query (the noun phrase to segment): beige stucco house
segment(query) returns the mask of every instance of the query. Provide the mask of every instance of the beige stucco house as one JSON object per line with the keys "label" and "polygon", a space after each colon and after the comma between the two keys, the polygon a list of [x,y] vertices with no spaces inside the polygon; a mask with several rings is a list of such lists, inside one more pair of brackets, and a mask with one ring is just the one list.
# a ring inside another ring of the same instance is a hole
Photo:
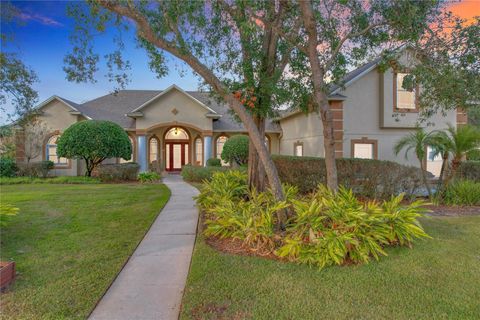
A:
{"label": "beige stucco house", "polygon": [[[68,126],[76,122],[93,119],[113,121],[123,127],[129,135],[133,148],[132,160],[139,163],[142,171],[148,170],[150,163],[157,164],[167,171],[176,171],[186,164],[205,165],[207,159],[220,156],[225,141],[232,135],[246,132],[242,124],[238,123],[229,112],[227,106],[219,102],[207,93],[183,90],[175,84],[163,91],[141,90],[122,90],[115,94],[108,94],[80,105],[55,95],[38,106],[39,117],[52,131],[44,140],[44,153],[33,161],[49,159],[55,163],[54,175],[83,175],[83,161],[72,159],[63,159],[56,156],[56,140]],[[403,164],[418,165],[413,155],[407,161],[403,155],[395,156],[392,150],[394,143],[416,127],[419,115],[415,92],[405,91],[401,86],[403,74],[390,69],[380,73],[378,66],[379,60],[375,60],[347,74],[344,80],[344,87],[333,87],[329,99],[333,110],[336,145],[336,156],[341,157],[357,157],[396,161]],[[271,154],[324,157],[322,124],[319,114],[297,112],[284,112],[276,119],[268,121],[266,129],[266,143]],[[426,130],[444,129],[448,123],[454,125],[466,123],[465,114],[451,110],[445,115],[434,115],[428,122],[434,124]],[[437,175],[440,163],[439,159],[426,159],[428,170]],[[22,136],[18,134],[17,161],[25,161]],[[123,162],[123,159],[109,159],[108,162]]]}

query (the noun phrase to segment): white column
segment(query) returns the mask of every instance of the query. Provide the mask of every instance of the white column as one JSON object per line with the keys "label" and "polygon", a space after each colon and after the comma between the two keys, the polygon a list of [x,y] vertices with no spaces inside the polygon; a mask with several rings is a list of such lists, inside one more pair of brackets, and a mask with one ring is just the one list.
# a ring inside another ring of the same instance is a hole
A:
{"label": "white column", "polygon": [[138,135],[137,138],[137,162],[140,166],[140,172],[145,172],[148,170],[147,161],[147,153],[146,136],[144,135]]}
{"label": "white column", "polygon": [[211,158],[212,158],[212,136],[204,136],[204,166],[206,166],[207,160]]}

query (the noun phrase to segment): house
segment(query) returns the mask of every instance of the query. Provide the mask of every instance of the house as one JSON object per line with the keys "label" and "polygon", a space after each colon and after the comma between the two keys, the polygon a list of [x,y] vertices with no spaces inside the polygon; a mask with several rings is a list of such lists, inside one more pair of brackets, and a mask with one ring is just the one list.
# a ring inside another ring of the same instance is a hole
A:
{"label": "house", "polygon": [[[38,117],[51,129],[51,133],[45,138],[43,155],[32,161],[49,160],[55,162],[55,175],[80,175],[84,173],[83,161],[56,157],[56,141],[65,129],[75,122],[92,119],[113,121],[123,127],[129,135],[133,148],[132,159],[140,164],[141,171],[148,170],[150,163],[158,163],[162,170],[176,171],[186,164],[205,165],[207,159],[220,156],[224,143],[231,135],[245,133],[244,127],[230,114],[227,106],[214,99],[207,93],[183,90],[175,84],[163,91],[147,90],[122,90],[115,94],[109,94],[81,104],[73,102],[58,96],[53,96],[38,106]],[[403,154],[396,157],[392,150],[396,141],[416,128],[419,113],[417,100],[418,88],[413,92],[404,90],[401,85],[405,74],[391,69],[380,72],[378,58],[347,74],[344,80],[344,86],[332,88],[329,99],[333,112],[336,145],[335,150],[337,157],[354,157],[396,161],[400,163],[419,166],[413,155],[406,160]],[[272,154],[324,157],[322,123],[319,113],[284,112],[279,118],[267,121],[265,143]],[[466,114],[451,110],[444,115],[435,115],[427,122],[435,124],[426,130],[445,129],[448,123],[455,125],[466,123]],[[438,175],[441,159],[425,159],[429,171]],[[19,133],[17,144],[17,162],[24,161],[25,148]],[[108,162],[124,162],[124,159],[109,159]]]}

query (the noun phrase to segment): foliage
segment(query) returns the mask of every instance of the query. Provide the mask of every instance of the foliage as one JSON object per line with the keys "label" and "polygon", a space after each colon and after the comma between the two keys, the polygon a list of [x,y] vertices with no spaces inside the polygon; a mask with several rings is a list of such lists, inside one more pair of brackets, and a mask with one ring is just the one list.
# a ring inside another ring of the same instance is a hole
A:
{"label": "foliage", "polygon": [[243,165],[247,164],[249,152],[249,140],[248,136],[244,135],[234,135],[227,140],[224,145],[221,156],[223,161],[231,164],[235,163],[239,165]]}
{"label": "foliage", "polygon": [[158,173],[154,172],[143,172],[139,174],[138,175],[138,180],[142,183],[149,183],[159,181],[161,177],[160,176]]}
{"label": "foliage", "polygon": [[[198,166],[186,165],[182,167],[181,174],[184,180],[188,182],[202,182],[205,180],[211,180],[213,173],[219,171],[226,171],[231,169],[229,167],[215,166],[206,166],[208,167]],[[242,168],[237,168],[240,170]]]}
{"label": "foliage", "polygon": [[17,215],[19,211],[19,208],[12,206],[14,205],[3,203],[4,202],[0,203],[0,227],[4,227],[6,226],[9,219],[13,216]]}
{"label": "foliage", "polygon": [[457,174],[457,178],[462,179],[475,181],[479,182],[480,180],[480,161],[465,161],[460,164]]}
{"label": "foliage", "polygon": [[0,157],[0,177],[11,177],[15,176],[18,169],[14,159],[10,158],[2,157]]}
{"label": "foliage", "polygon": [[130,159],[132,151],[132,147],[127,134],[118,124],[109,121],[95,120],[88,120],[75,123],[65,130],[62,136],[58,139],[57,146],[57,156],[69,158],[84,159],[86,163],[86,175],[90,176],[95,167],[108,158],[122,158],[126,160]]}
{"label": "foliage", "polygon": [[136,163],[123,163],[121,164],[102,164],[97,167],[93,175],[94,176],[99,178],[103,182],[111,182],[132,181],[136,181],[140,167],[140,165]]}
{"label": "foliage", "polygon": [[[206,181],[197,199],[197,203],[205,215],[205,226],[204,235],[211,237],[240,239],[248,247],[261,252],[274,253],[280,257],[299,262],[323,267],[335,264],[358,263],[367,263],[372,257],[376,259],[385,254],[384,247],[390,245],[409,245],[417,238],[428,237],[417,220],[426,210],[422,208],[424,202],[418,201],[402,206],[403,194],[382,203],[372,201],[363,203],[356,198],[351,190],[342,187],[337,193],[332,191],[321,185],[315,193],[305,198],[299,198],[297,187],[283,186],[286,197],[285,201],[276,201],[270,191],[259,193],[255,190],[248,190],[246,174],[232,170],[230,171],[214,173],[211,181]],[[275,233],[276,211],[290,209],[291,215],[284,233]]]}
{"label": "foliage", "polygon": [[[392,195],[396,195],[405,192],[407,196],[414,196],[422,184],[421,179],[421,172],[419,168],[408,166],[404,166],[394,162],[365,159],[354,159],[344,158],[342,159],[337,159],[338,175],[339,184],[352,189],[355,194],[364,197],[380,199],[387,199]],[[300,157],[292,156],[274,155],[272,157],[279,173],[282,182],[298,187],[301,193],[306,194],[315,190],[319,183],[326,184],[326,176],[324,159],[315,157]]]}
{"label": "foliage", "polygon": [[96,178],[80,176],[61,176],[50,178],[41,178],[33,177],[27,176],[29,177],[23,177],[1,178],[0,181],[0,185],[5,185],[28,184],[96,184],[100,183],[100,180]]}
{"label": "foliage", "polygon": [[302,263],[316,265],[321,268],[332,265],[341,265],[347,263],[368,263],[372,257],[378,260],[380,256],[387,255],[384,249],[386,245],[398,244],[403,245],[409,244],[416,238],[428,237],[417,220],[425,210],[421,208],[424,202],[418,201],[406,206],[399,205],[404,195],[400,195],[382,203],[372,202],[362,203],[354,196],[352,191],[341,187],[337,193],[332,192],[324,186],[320,186],[317,192],[305,200],[293,202],[295,213],[287,228],[287,235],[282,246],[277,251],[278,256]]}
{"label": "foliage", "polygon": [[417,128],[415,131],[399,139],[395,144],[393,149],[396,156],[405,148],[405,159],[408,159],[408,155],[410,151],[413,151],[419,163],[422,170],[422,177],[424,185],[428,192],[429,197],[432,198],[432,192],[429,184],[427,178],[426,164],[424,160],[426,158],[427,146],[434,145],[435,141],[433,132],[427,132],[422,128]]}
{"label": "foliage", "polygon": [[207,165],[207,167],[218,167],[222,166],[221,161],[220,159],[216,158],[209,158],[206,163]]}
{"label": "foliage", "polygon": [[0,126],[0,157],[5,158],[15,158],[16,145],[15,144],[15,136],[11,126],[10,126],[4,125],[6,126]]}
{"label": "foliage", "polygon": [[445,204],[452,205],[465,205],[480,206],[480,182],[476,182],[468,180],[458,180],[460,181],[455,181],[447,186],[443,193],[443,200]]}

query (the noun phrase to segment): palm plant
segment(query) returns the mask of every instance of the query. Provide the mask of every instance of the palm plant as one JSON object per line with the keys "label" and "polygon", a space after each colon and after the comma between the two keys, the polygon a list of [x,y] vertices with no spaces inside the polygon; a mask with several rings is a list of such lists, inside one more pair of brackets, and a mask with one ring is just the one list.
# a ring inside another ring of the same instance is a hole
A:
{"label": "palm plant", "polygon": [[[476,127],[469,125],[461,126],[457,128],[449,124],[448,129],[445,131],[438,134],[438,138],[434,139],[442,146],[443,152],[448,152],[452,159],[451,162],[450,171],[445,180],[445,185],[447,185],[454,177],[462,161],[469,153],[474,152],[480,148],[480,130]],[[447,163],[448,161],[448,155],[447,157]]]}
{"label": "palm plant", "polygon": [[426,162],[425,162],[427,151],[427,146],[434,144],[433,138],[434,132],[427,133],[423,128],[418,128],[415,131],[405,136],[396,142],[394,146],[394,151],[395,155],[398,155],[402,149],[405,149],[405,159],[408,159],[408,155],[411,150],[413,150],[415,155],[419,162],[422,170],[422,179],[427,191],[430,198],[432,197],[432,192],[427,180]]}

